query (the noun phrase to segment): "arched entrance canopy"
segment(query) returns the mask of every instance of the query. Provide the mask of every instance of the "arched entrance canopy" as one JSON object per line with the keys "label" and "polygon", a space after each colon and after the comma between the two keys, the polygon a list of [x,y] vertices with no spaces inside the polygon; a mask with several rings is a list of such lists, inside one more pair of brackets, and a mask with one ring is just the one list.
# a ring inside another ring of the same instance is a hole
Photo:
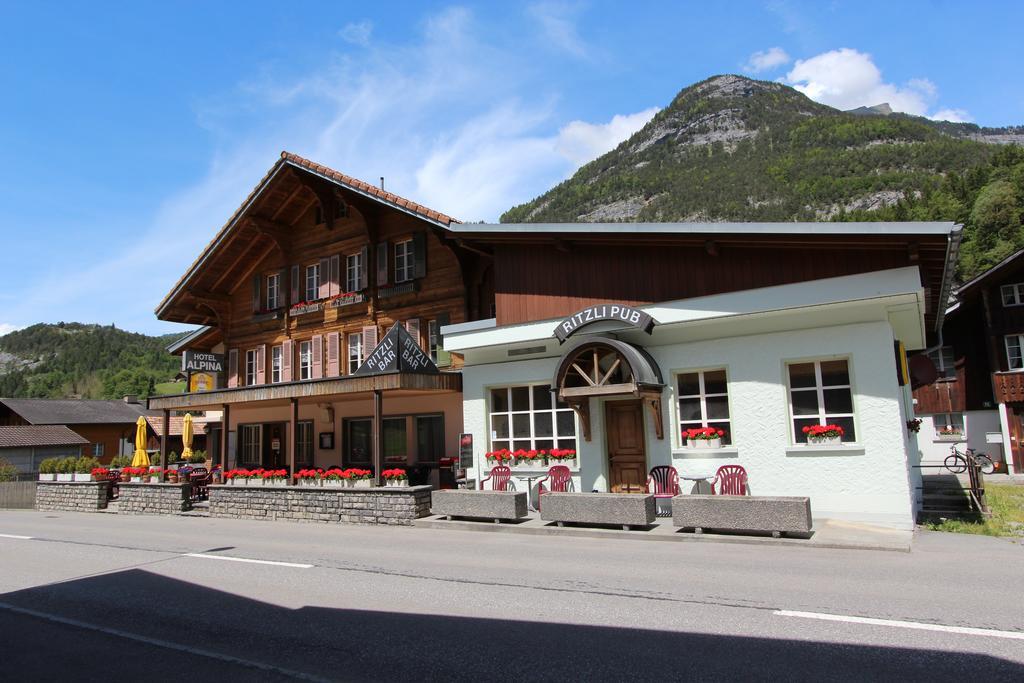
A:
{"label": "arched entrance canopy", "polygon": [[589,398],[596,397],[631,396],[641,399],[651,408],[658,439],[663,438],[661,399],[664,383],[660,370],[656,362],[644,348],[618,340],[604,337],[591,337],[577,340],[567,346],[557,367],[552,383],[558,398],[574,409],[581,420],[584,438],[590,441]]}

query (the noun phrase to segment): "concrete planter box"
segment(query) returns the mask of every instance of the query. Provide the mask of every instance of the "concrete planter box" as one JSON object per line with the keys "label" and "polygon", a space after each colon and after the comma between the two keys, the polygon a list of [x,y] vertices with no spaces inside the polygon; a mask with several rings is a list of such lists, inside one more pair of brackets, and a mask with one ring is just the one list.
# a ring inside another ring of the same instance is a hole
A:
{"label": "concrete planter box", "polygon": [[385,480],[385,486],[395,488],[406,487],[410,486],[407,478],[402,480]]}
{"label": "concrete planter box", "polygon": [[56,481],[57,474],[38,474],[38,481]]}
{"label": "concrete planter box", "polygon": [[317,479],[309,479],[306,478],[297,480],[299,487],[321,487],[321,480]]}
{"label": "concrete planter box", "polygon": [[374,484],[372,479],[359,479],[357,480],[349,480],[351,488],[365,489],[374,488]]}
{"label": "concrete planter box", "polygon": [[56,476],[56,481],[61,482],[70,482],[74,481],[74,473],[57,473]]}
{"label": "concrete planter box", "polygon": [[323,479],[323,487],[328,488],[349,488],[350,483],[348,480],[340,479],[333,480],[331,479]]}
{"label": "concrete planter box", "polygon": [[655,500],[652,495],[605,493],[545,493],[541,498],[541,519],[545,521],[554,521],[561,527],[566,523],[621,526],[625,531],[636,526],[648,526],[654,523],[656,515]]}
{"label": "concrete planter box", "polygon": [[446,516],[449,520],[453,517],[462,517],[492,520],[495,524],[503,520],[517,520],[527,516],[527,505],[526,492],[497,491],[445,490],[438,490],[432,492],[431,514]]}
{"label": "concrete planter box", "polygon": [[774,537],[785,533],[809,534],[812,525],[809,498],[801,497],[737,496],[723,495],[682,495],[672,498],[673,525],[677,527],[693,528],[699,533],[706,529],[771,532]]}

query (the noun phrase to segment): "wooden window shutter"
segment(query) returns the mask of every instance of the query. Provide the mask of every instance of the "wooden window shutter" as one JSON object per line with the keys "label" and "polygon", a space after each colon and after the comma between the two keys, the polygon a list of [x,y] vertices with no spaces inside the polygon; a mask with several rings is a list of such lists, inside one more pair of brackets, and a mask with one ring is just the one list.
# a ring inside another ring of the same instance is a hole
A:
{"label": "wooden window shutter", "polygon": [[369,252],[368,246],[363,246],[361,250],[360,269],[360,291],[365,291],[368,287],[368,278],[369,264],[368,260]]}
{"label": "wooden window shutter", "polygon": [[325,257],[320,259],[319,268],[320,279],[318,293],[318,298],[324,299],[330,296],[330,259]]}
{"label": "wooden window shutter", "polygon": [[377,335],[377,326],[367,326],[362,328],[362,335],[363,341],[361,361],[370,355],[376,347],[378,342]]}
{"label": "wooden window shutter", "polygon": [[279,308],[287,306],[286,297],[286,290],[285,288],[288,282],[288,267],[282,267],[279,272],[277,299],[277,307]]}
{"label": "wooden window shutter", "polygon": [[291,265],[290,297],[289,302],[289,306],[297,304],[301,300],[300,293],[300,265]]}
{"label": "wooden window shutter", "polygon": [[421,348],[423,346],[420,334],[420,320],[417,318],[406,320],[405,325],[406,330]]}
{"label": "wooden window shutter", "polygon": [[335,296],[341,293],[340,284],[340,255],[335,255],[330,257],[329,295],[330,296]]}
{"label": "wooden window shutter", "polygon": [[383,286],[388,284],[389,278],[389,253],[390,247],[389,242],[385,241],[377,244],[376,249],[376,282],[377,286]]}
{"label": "wooden window shutter", "polygon": [[322,335],[314,335],[312,338],[312,379],[321,379],[323,376],[323,339]]}
{"label": "wooden window shutter", "polygon": [[426,276],[426,233],[422,231],[413,234],[414,270],[413,277],[418,279]]}
{"label": "wooden window shutter", "polygon": [[339,368],[340,336],[338,332],[332,332],[327,334],[327,370],[326,375],[329,377],[338,377],[340,374]]}
{"label": "wooden window shutter", "polygon": [[256,352],[256,384],[261,385],[266,384],[266,344],[257,347]]}
{"label": "wooden window shutter", "polygon": [[289,382],[293,381],[292,372],[292,368],[294,352],[294,342],[290,339],[284,341],[282,345],[281,372],[281,382]]}
{"label": "wooden window shutter", "polygon": [[252,276],[252,309],[253,313],[259,313],[262,309],[261,295],[262,293],[262,281],[263,279],[260,273]]}
{"label": "wooden window shutter", "polygon": [[443,350],[443,336],[441,332],[441,328],[450,324],[449,314],[445,312],[438,314],[436,318],[437,334],[437,356],[436,365],[439,367],[445,367],[451,365],[451,357],[449,352]]}
{"label": "wooden window shutter", "polygon": [[230,349],[228,353],[228,371],[227,384],[228,388],[238,387],[238,368],[239,354],[238,349]]}

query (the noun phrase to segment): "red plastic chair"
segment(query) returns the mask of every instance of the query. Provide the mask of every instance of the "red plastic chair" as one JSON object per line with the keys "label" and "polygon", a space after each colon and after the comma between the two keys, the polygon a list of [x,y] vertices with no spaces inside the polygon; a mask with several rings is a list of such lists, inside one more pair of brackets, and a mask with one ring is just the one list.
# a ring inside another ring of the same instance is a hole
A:
{"label": "red plastic chair", "polygon": [[646,486],[646,492],[653,495],[656,501],[663,499],[670,499],[681,493],[679,482],[679,476],[677,470],[672,466],[662,465],[653,467],[650,471]]}
{"label": "red plastic chair", "polygon": [[[747,487],[748,479],[746,471],[742,466],[736,465],[723,465],[718,470],[712,484],[711,490],[712,494],[727,495],[747,495]],[[716,484],[719,488],[716,492]]]}
{"label": "red plastic chair", "polygon": [[480,485],[481,490],[484,490],[483,482],[492,481],[492,490],[497,491],[508,491],[513,490],[511,486],[511,469],[507,466],[501,465],[497,465],[492,468],[488,474],[489,476],[481,480]]}
{"label": "red plastic chair", "polygon": [[[539,480],[537,485],[538,487],[537,510],[541,510],[541,504],[542,494],[548,492],[568,492],[572,486],[572,479],[569,467],[562,465],[556,465],[549,468],[547,476]],[[545,490],[543,482],[550,481],[550,491]]]}

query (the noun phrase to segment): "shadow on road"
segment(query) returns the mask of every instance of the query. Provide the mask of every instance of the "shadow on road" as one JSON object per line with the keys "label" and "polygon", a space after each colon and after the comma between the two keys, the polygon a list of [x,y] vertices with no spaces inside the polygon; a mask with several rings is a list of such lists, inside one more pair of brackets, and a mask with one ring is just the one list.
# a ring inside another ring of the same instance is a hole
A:
{"label": "shadow on road", "polygon": [[[663,679],[783,679],[1024,680],[1024,666],[991,656],[896,647],[884,647],[608,627],[558,624],[559,614],[545,611],[541,603],[529,616],[510,609],[508,620],[307,607],[290,609],[261,602],[258,595],[244,597],[135,569],[0,595],[1,603],[267,664],[328,679],[369,680],[616,680],[641,677]],[[138,673],[148,671],[147,680],[224,680],[226,669],[245,679],[275,679],[281,675],[166,649],[0,609],[3,638],[3,674],[10,680],[139,680]],[[521,620],[521,616],[546,619],[548,624]]]}

